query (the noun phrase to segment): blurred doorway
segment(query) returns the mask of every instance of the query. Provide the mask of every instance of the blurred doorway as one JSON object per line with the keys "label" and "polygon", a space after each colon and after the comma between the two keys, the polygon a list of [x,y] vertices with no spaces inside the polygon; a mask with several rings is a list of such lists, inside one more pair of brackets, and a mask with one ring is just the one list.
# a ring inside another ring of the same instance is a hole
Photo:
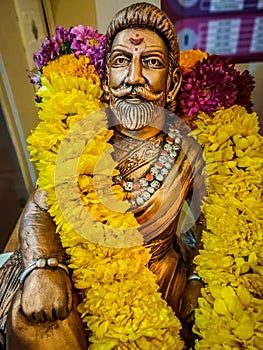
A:
{"label": "blurred doorway", "polygon": [[26,202],[28,196],[14,148],[6,123],[2,107],[0,103],[0,253],[3,252],[5,246],[12,232]]}

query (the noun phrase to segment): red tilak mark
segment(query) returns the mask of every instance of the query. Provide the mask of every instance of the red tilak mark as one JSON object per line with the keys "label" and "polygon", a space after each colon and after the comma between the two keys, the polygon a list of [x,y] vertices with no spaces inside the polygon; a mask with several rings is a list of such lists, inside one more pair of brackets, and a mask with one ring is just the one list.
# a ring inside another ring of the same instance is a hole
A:
{"label": "red tilak mark", "polygon": [[145,39],[143,38],[130,38],[129,40],[132,44],[137,45],[138,45]]}

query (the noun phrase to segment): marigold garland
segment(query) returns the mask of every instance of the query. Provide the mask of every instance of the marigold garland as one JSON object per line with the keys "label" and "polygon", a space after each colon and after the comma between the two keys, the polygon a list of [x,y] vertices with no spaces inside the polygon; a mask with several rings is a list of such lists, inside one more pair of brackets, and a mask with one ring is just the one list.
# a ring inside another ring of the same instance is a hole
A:
{"label": "marigold garland", "polygon": [[[49,39],[35,57],[41,71],[41,86],[37,93],[38,97],[39,115],[41,121],[28,140],[30,154],[39,172],[39,188],[48,191],[49,212],[54,219],[64,247],[71,258],[70,266],[73,270],[73,281],[84,297],[79,309],[91,332],[89,349],[183,349],[183,344],[178,335],[181,324],[159,294],[154,275],[146,267],[150,257],[149,251],[142,246],[126,249],[108,248],[92,243],[75,232],[65,220],[56,198],[54,179],[55,165],[59,148],[71,129],[88,114],[105,106],[99,101],[102,93],[100,79],[94,66],[89,62],[90,52],[96,52],[96,60],[102,77],[105,63],[103,43],[105,38],[89,27],[79,26],[68,31],[61,27],[57,29],[56,36]],[[213,113],[207,114],[201,111],[190,117],[179,110],[179,114],[195,129],[193,134],[203,147],[208,171],[208,196],[202,208],[208,225],[202,236],[204,246],[195,260],[199,274],[207,284],[203,290],[196,313],[195,332],[201,337],[196,343],[196,349],[261,349],[263,345],[263,302],[262,261],[263,257],[262,240],[262,139],[258,132],[258,122],[256,114],[248,114],[245,109],[237,105],[226,108],[215,105]],[[102,151],[107,149],[111,133],[106,127],[103,113],[97,126],[99,131],[105,125],[104,131],[97,134],[93,144],[88,143],[79,164],[77,185],[85,208],[92,212],[94,233],[97,234],[101,227],[95,226],[97,221],[108,221],[109,226],[108,233],[122,227],[136,226],[133,216],[118,217],[102,205],[94,191],[92,175],[93,167]],[[246,73],[236,74],[238,87],[237,100],[249,110],[251,103],[249,99],[252,87],[252,78]],[[190,74],[202,59],[207,66],[207,54],[193,49],[182,54],[180,63],[184,75]],[[84,212],[69,204],[68,210],[73,217],[81,218]],[[117,186],[114,191],[116,197],[121,200],[123,193]],[[68,156],[69,163],[75,157],[71,152]],[[69,53],[77,50],[78,59]],[[39,75],[31,81],[39,84]],[[60,186],[64,186],[62,178]]]}
{"label": "marigold garland", "polygon": [[195,260],[199,274],[208,285],[202,290],[202,296],[199,300],[199,307],[196,311],[196,320],[195,329],[202,339],[196,343],[196,349],[262,349],[263,343],[263,232],[262,228],[263,210],[262,202],[263,154],[263,139],[258,133],[258,119],[256,113],[248,114],[243,107],[236,105],[226,109],[220,109],[211,115],[200,112],[195,123],[197,128],[193,133],[204,149],[204,157],[207,163],[208,177],[208,196],[203,207],[203,212],[206,218],[207,228],[202,234],[203,248]]}
{"label": "marigold garland", "polygon": [[[65,57],[62,61],[51,61],[43,72],[41,80],[41,87],[37,93],[41,100],[37,105],[40,107],[39,116],[42,120],[28,139],[29,149],[32,161],[36,162],[36,166],[39,172],[38,184],[41,190],[46,190],[48,194],[47,203],[50,207],[49,212],[55,221],[61,238],[62,244],[70,258],[70,263],[69,267],[73,269],[73,280],[75,285],[81,292],[83,300],[78,309],[91,332],[89,349],[171,349],[172,345],[179,349],[183,349],[183,343],[179,336],[180,322],[175,316],[172,310],[161,297],[155,277],[147,267],[150,257],[149,251],[143,245],[124,249],[110,248],[92,243],[73,231],[71,226],[64,219],[65,212],[62,212],[57,202],[54,179],[55,166],[60,145],[76,122],[84,118],[86,114],[97,110],[104,105],[99,102],[102,91],[92,69],[86,79],[65,74],[60,65],[70,58]],[[106,119],[101,118],[91,122],[92,127],[96,126],[100,130],[103,126],[106,131],[97,134],[91,145],[86,134],[87,147],[79,162],[78,170],[79,174],[78,179],[79,188],[82,200],[94,217],[93,222],[88,222],[88,228],[95,237],[100,235],[96,230],[98,220],[103,222],[107,220],[111,232],[114,228],[135,226],[135,220],[132,214],[128,214],[118,217],[100,203],[94,189],[93,179],[94,167],[101,153],[109,146],[108,141],[113,133],[107,129]],[[81,221],[82,209],[67,203],[67,209],[71,216],[76,215]],[[74,159],[74,147],[69,147],[68,160]],[[123,197],[122,190],[115,187],[115,195],[119,198]],[[65,180],[62,176],[60,186],[65,185]],[[79,70],[71,68],[70,72]]]}

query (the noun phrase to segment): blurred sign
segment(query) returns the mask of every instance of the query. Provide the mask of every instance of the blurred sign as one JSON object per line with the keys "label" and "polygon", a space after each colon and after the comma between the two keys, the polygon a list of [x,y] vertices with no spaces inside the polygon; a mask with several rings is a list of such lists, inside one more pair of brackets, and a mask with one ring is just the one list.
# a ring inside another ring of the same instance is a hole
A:
{"label": "blurred sign", "polygon": [[235,62],[263,61],[263,0],[161,0],[161,8],[166,12],[173,22],[177,31],[181,50],[198,49],[211,53],[226,55],[232,57]]}

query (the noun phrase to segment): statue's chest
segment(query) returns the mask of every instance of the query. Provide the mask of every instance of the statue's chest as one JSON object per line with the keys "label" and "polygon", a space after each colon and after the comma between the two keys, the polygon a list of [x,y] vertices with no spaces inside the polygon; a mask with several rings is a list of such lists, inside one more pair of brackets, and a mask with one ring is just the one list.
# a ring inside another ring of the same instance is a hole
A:
{"label": "statue's chest", "polygon": [[162,145],[162,137],[158,137],[151,140],[147,140],[143,141],[130,139],[118,139],[114,144],[114,158],[118,163],[117,169],[118,169],[122,178],[130,179],[132,180],[141,178],[146,171],[150,168],[151,164],[157,159],[159,150]]}
{"label": "statue's chest", "polygon": [[118,163],[117,169],[119,170],[119,175],[113,178],[114,182],[122,186],[126,194],[126,198],[131,204],[132,208],[140,207],[150,200],[151,196],[160,188],[171,170],[180,153],[181,134],[176,130],[167,134],[161,133],[152,139],[141,141],[142,140],[125,139],[120,137],[114,140],[114,158]]}

